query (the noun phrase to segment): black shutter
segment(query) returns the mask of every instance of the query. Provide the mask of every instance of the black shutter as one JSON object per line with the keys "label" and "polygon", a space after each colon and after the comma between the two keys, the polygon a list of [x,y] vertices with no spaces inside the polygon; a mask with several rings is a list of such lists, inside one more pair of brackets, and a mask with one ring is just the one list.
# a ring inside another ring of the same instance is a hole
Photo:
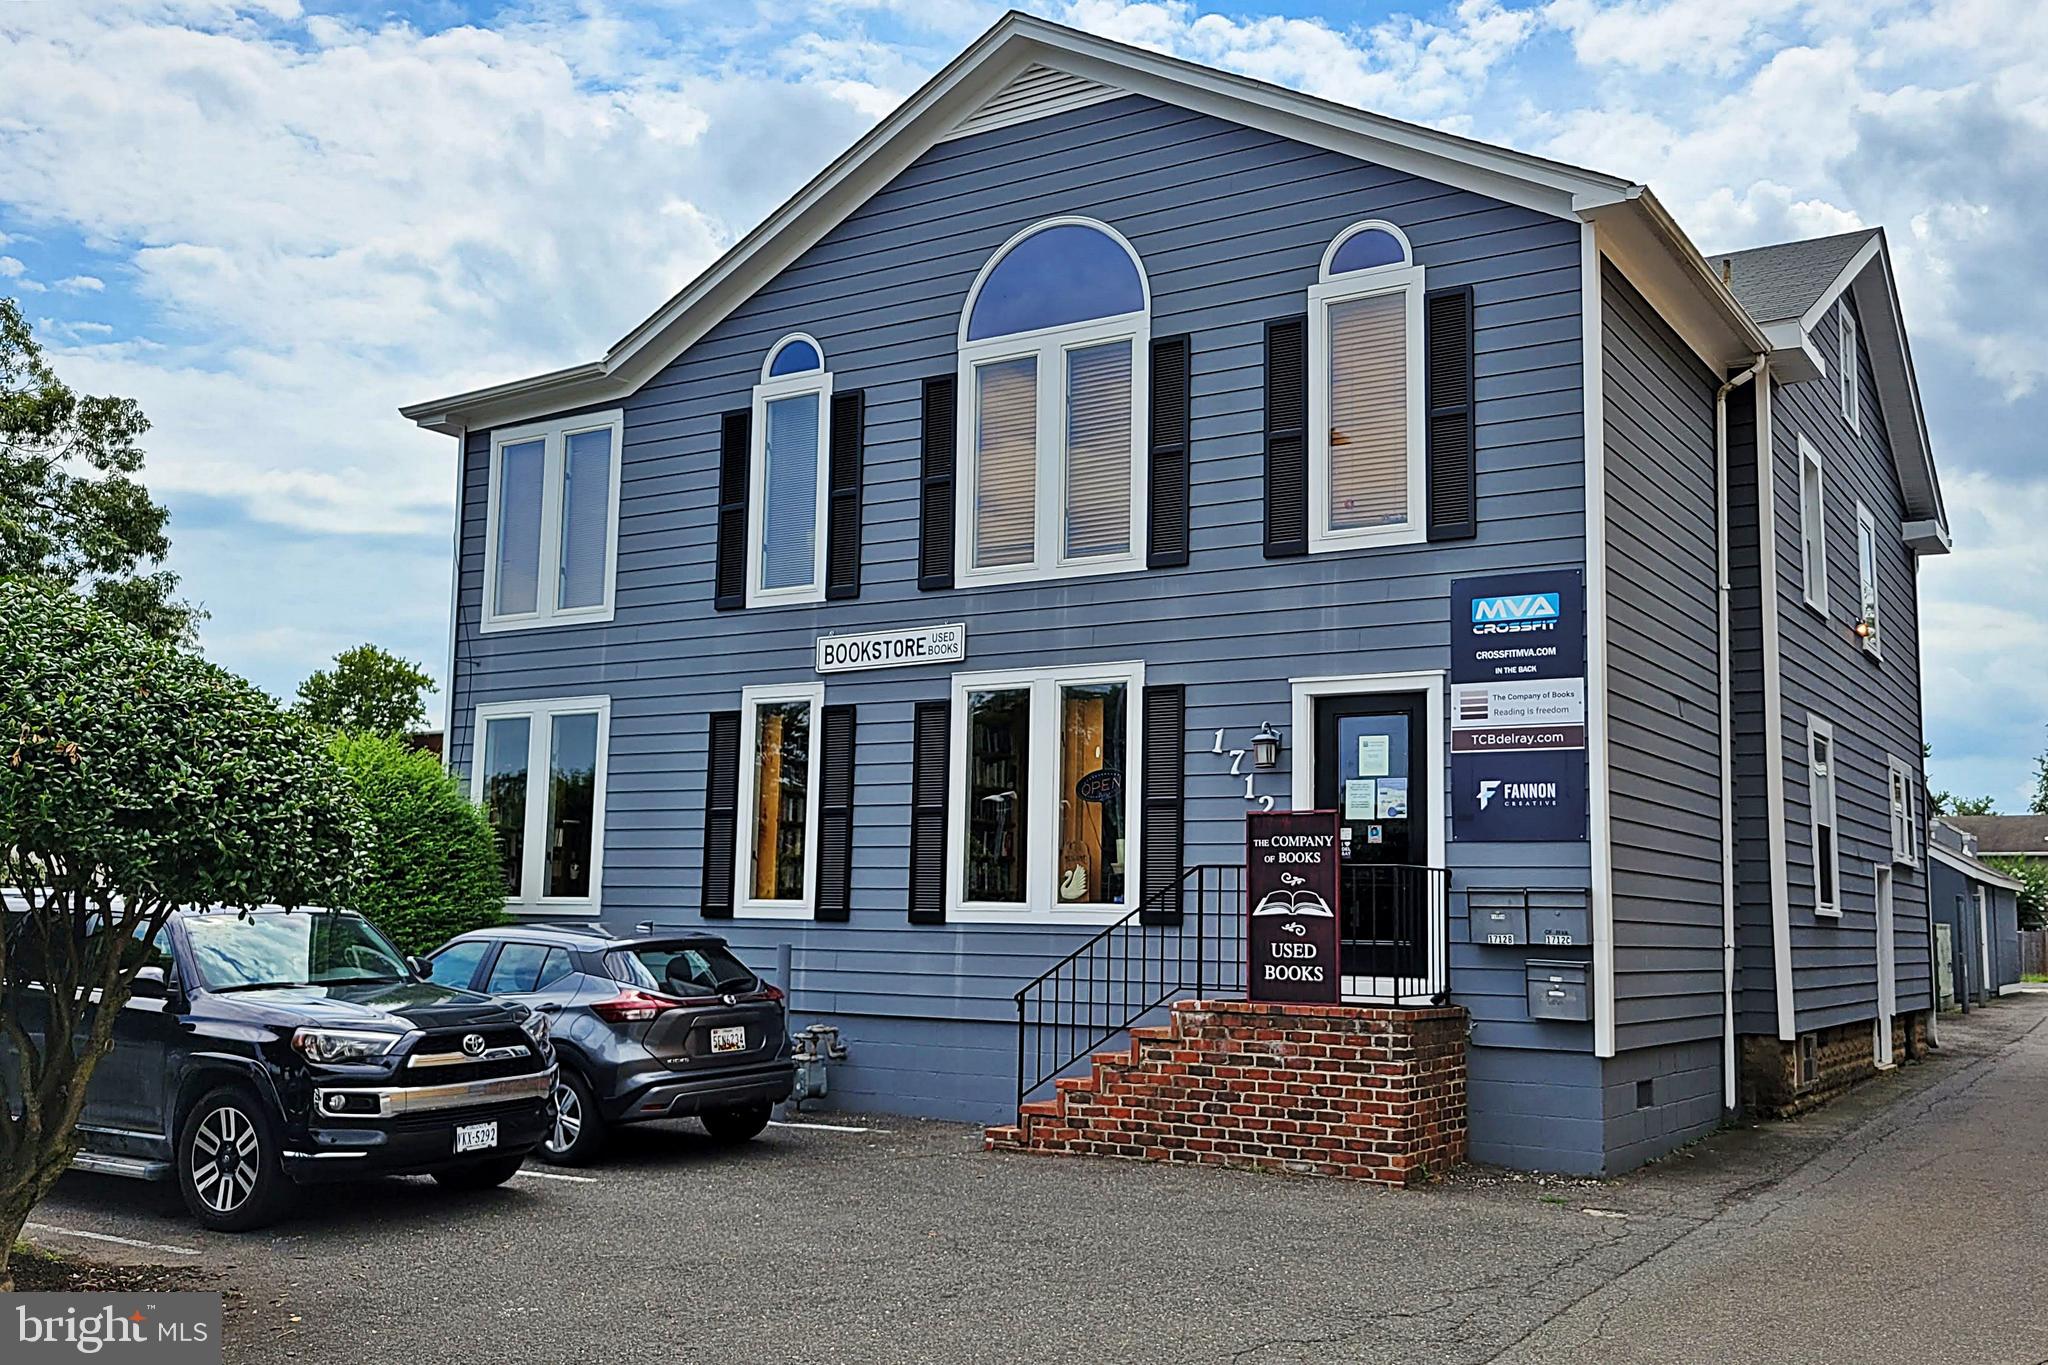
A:
{"label": "black shutter", "polygon": [[1269,321],[1266,331],[1265,390],[1265,557],[1272,558],[1299,556],[1308,553],[1307,320],[1305,316]]}
{"label": "black shutter", "polygon": [[1180,567],[1189,563],[1190,411],[1190,337],[1184,335],[1155,339],[1151,344],[1148,492],[1148,568]]}
{"label": "black shutter", "polygon": [[[1147,685],[1143,693],[1141,823],[1141,924],[1178,924],[1181,919],[1181,904],[1177,889],[1184,873],[1185,687]],[[1153,896],[1162,897],[1155,906]]]}
{"label": "black shutter", "polygon": [[912,792],[908,917],[912,923],[926,924],[946,922],[946,869],[949,702],[943,701],[918,702],[914,710]]}
{"label": "black shutter", "polygon": [[1473,291],[1469,285],[1428,291],[1425,296],[1426,385],[1427,539],[1434,541],[1476,536],[1476,454],[1474,424],[1474,352]]}
{"label": "black shutter", "polygon": [[852,869],[856,715],[853,705],[827,705],[822,712],[820,764],[821,774],[818,887],[815,918],[822,921],[845,921],[850,918]]}
{"label": "black shutter", "polygon": [[957,385],[955,375],[948,374],[923,381],[921,508],[918,588],[928,591],[949,589],[953,586],[955,553],[955,480],[957,429]]}
{"label": "black shutter", "polygon": [[717,611],[744,608],[746,587],[748,501],[750,448],[750,410],[727,411],[722,422],[717,523],[714,606]]}
{"label": "black shutter", "polygon": [[701,914],[706,919],[733,917],[738,812],[740,713],[734,710],[709,715],[706,771]]}
{"label": "black shutter", "polygon": [[829,490],[825,596],[829,601],[857,598],[860,587],[862,540],[862,495],[864,428],[864,393],[857,390],[833,395],[831,402],[829,437]]}

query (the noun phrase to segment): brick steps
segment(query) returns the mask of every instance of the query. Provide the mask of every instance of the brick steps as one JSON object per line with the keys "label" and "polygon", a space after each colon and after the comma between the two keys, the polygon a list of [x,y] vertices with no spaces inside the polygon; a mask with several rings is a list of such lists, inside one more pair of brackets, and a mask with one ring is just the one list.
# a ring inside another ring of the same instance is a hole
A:
{"label": "brick steps", "polygon": [[984,1150],[1076,1154],[1245,1167],[1406,1185],[1441,1173],[1465,1159],[1465,1011],[1451,1007],[1404,1009],[1185,1001],[1175,1004],[1169,1025],[1132,1028],[1129,1048],[1092,1054],[1089,1075],[1056,1079],[1052,1098],[1021,1105],[1017,1123],[986,1128]]}

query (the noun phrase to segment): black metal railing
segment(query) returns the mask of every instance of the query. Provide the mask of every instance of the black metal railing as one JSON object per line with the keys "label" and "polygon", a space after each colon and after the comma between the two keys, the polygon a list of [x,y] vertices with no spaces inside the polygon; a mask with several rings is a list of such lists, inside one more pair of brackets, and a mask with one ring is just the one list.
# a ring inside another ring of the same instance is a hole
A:
{"label": "black metal railing", "polygon": [[[1178,999],[1243,997],[1246,993],[1244,867],[1207,863],[1186,869],[1177,884],[1160,890],[1017,991],[1017,1093],[1020,1106],[1038,1090],[1109,1041]],[[1414,1004],[1442,1000],[1448,989],[1449,874],[1445,869],[1403,865],[1345,864],[1339,931],[1345,997],[1385,1003]]]}

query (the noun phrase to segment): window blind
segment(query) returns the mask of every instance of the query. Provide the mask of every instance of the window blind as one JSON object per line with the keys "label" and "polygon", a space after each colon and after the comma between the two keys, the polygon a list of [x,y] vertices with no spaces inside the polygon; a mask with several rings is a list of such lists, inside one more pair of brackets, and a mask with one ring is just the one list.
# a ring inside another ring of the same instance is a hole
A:
{"label": "window blind", "polygon": [[1129,553],[1131,536],[1132,356],[1128,340],[1076,349],[1067,353],[1067,411],[1065,517],[1065,555],[1075,558]]}
{"label": "window blind", "polygon": [[1406,294],[1397,292],[1339,302],[1329,307],[1330,422],[1329,529],[1337,532],[1393,524],[1406,520],[1408,503]]}

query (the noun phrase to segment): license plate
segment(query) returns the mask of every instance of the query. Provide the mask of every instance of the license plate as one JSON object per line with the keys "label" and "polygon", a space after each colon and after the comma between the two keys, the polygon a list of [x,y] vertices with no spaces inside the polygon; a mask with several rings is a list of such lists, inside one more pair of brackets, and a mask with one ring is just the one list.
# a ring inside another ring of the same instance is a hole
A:
{"label": "license plate", "polygon": [[454,1133],[454,1153],[460,1154],[488,1150],[498,1145],[499,1124],[495,1121],[456,1126]]}
{"label": "license plate", "polygon": [[714,1054],[741,1051],[746,1048],[746,1031],[744,1025],[711,1029],[711,1050]]}

